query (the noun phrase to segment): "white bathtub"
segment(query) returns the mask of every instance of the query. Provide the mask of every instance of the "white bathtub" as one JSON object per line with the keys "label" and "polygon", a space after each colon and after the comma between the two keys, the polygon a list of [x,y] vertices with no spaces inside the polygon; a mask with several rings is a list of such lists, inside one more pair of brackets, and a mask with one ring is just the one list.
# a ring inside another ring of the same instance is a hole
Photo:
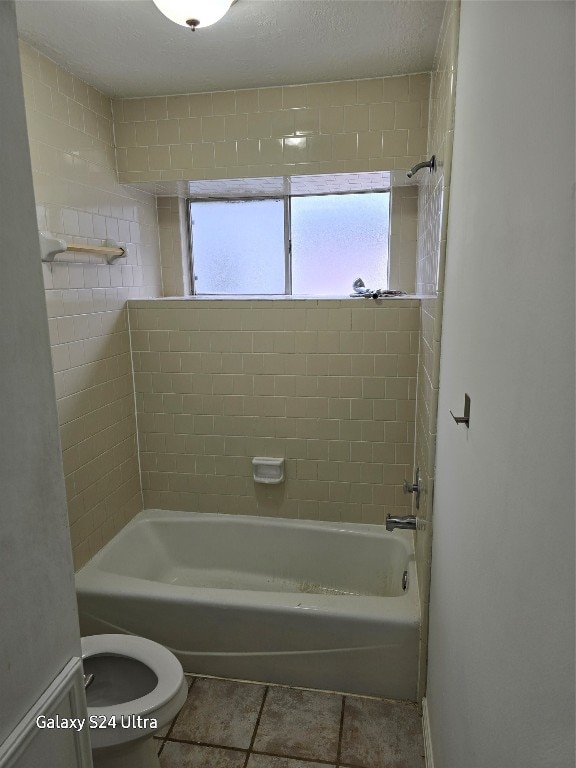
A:
{"label": "white bathtub", "polygon": [[[141,513],[76,574],[76,582],[82,634],[121,632],[140,635],[164,644],[176,654],[187,672],[410,700],[416,700],[420,616],[412,536],[408,531],[387,532],[380,526],[150,510]],[[403,575],[407,571],[407,587],[403,590]]]}

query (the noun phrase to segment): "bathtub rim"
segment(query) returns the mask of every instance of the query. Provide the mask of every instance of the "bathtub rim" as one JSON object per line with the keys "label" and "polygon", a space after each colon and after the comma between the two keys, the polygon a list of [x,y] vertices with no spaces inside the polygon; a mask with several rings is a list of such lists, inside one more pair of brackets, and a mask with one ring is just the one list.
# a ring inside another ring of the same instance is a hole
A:
{"label": "bathtub rim", "polygon": [[[87,595],[116,595],[120,591],[135,596],[139,594],[174,601],[191,599],[199,605],[232,606],[238,607],[255,606],[269,611],[290,609],[316,612],[328,615],[345,615],[359,619],[378,616],[384,612],[398,622],[419,625],[421,617],[413,535],[409,530],[386,531],[382,525],[227,514],[150,509],[141,511],[86,564],[75,575],[77,593]],[[408,588],[403,594],[392,596],[317,594],[206,587],[172,584],[108,571],[102,564],[113,547],[122,546],[123,539],[128,536],[131,529],[149,522],[170,522],[171,520],[186,521],[202,520],[223,525],[231,521],[245,525],[262,525],[274,528],[294,527],[309,530],[350,532],[368,537],[391,538],[401,542],[407,554]]]}

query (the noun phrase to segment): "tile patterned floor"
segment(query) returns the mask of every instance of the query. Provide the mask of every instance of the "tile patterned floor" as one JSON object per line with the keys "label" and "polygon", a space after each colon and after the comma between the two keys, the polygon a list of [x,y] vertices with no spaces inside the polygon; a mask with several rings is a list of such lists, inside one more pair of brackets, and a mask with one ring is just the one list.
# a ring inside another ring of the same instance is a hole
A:
{"label": "tile patterned floor", "polygon": [[157,736],[161,768],[425,768],[421,723],[415,704],[383,700],[209,678],[190,677],[189,695],[185,705],[175,720]]}

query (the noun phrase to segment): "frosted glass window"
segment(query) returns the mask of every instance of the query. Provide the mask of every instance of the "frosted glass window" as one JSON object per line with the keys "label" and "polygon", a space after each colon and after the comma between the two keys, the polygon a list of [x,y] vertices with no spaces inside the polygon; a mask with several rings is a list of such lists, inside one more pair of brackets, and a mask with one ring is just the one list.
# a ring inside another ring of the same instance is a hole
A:
{"label": "frosted glass window", "polygon": [[[195,280],[195,293],[233,295],[283,294],[291,289],[292,295],[325,296],[339,296],[351,294],[353,281],[360,277],[370,289],[388,288],[389,210],[390,196],[388,192],[359,193],[297,196],[290,198],[291,220],[286,228],[284,218],[287,207],[283,199],[191,201],[192,249]],[[290,231],[291,254],[288,247],[287,229]]]}
{"label": "frosted glass window", "polygon": [[389,193],[374,193],[292,197],[291,202],[292,275],[292,294],[297,295],[349,295],[352,291],[352,284],[356,278],[361,277],[367,287],[388,289]]}
{"label": "frosted glass window", "polygon": [[284,201],[276,199],[259,200],[191,202],[193,268],[195,277],[195,292],[201,294],[284,294],[285,288]]}

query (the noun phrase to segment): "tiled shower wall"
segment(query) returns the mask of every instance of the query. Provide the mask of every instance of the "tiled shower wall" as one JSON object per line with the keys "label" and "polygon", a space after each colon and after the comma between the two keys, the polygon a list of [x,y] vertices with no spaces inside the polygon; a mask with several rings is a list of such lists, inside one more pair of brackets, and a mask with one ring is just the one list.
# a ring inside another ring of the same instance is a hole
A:
{"label": "tiled shower wall", "polygon": [[[129,301],[145,507],[373,523],[384,523],[386,514],[410,503],[402,492],[402,480],[412,474],[414,417],[419,326],[419,302],[413,299],[363,300],[195,300]],[[286,457],[286,482],[276,487],[253,483],[251,458],[257,456]]]}
{"label": "tiled shower wall", "polygon": [[[99,244],[108,236],[130,246],[129,258],[113,267],[84,256],[76,258],[93,263],[44,266],[45,279],[75,566],[80,567],[142,507],[138,463],[126,299],[186,292],[183,201],[172,199],[167,204],[117,183],[116,160],[130,157],[131,168],[145,157],[170,158],[167,166],[135,172],[121,171],[121,181],[131,181],[404,168],[424,157],[429,76],[425,74],[340,83],[116,102],[114,135],[110,100],[24,44],[20,45],[39,228],[69,240]],[[135,360],[158,361],[158,370],[136,371],[142,434],[143,475],[146,506],[229,510],[231,497],[236,511],[383,523],[386,512],[406,504],[400,485],[412,470],[418,302],[385,305],[286,301],[269,303],[266,322],[259,326],[263,303],[229,303],[228,309],[249,311],[249,316],[222,328],[222,303],[202,306],[198,327],[188,325],[199,304],[167,328],[151,327],[145,343],[135,334]],[[288,480],[283,491],[254,488],[246,462],[254,453],[286,455]],[[392,226],[393,247],[414,248],[414,190],[403,189],[399,195],[399,227]],[[392,262],[394,286],[413,291],[415,273]],[[191,348],[182,350],[180,371],[172,371],[186,329]],[[211,444],[203,431],[210,421],[220,429]],[[176,169],[173,157],[188,157],[191,151],[192,165]],[[184,432],[156,429],[179,420]],[[169,257],[159,264],[158,238]],[[198,161],[198,154],[214,157],[214,164]]]}
{"label": "tiled shower wall", "polygon": [[[282,176],[297,174],[406,169],[424,158],[426,150],[430,77],[428,73],[318,84],[135,99],[120,99],[113,102],[117,160],[120,181],[138,182]],[[411,293],[415,291],[416,187],[394,188],[391,213],[390,287]],[[186,231],[183,202],[174,197],[165,202],[158,200],[164,296],[175,296],[184,294],[189,277],[182,263],[182,244]]]}
{"label": "tiled shower wall", "polygon": [[[446,6],[432,74],[428,147],[428,155],[436,154],[438,168],[434,174],[427,174],[420,185],[418,215],[418,227],[417,290],[426,296],[421,300],[420,335],[420,349],[418,375],[415,460],[421,471],[424,490],[418,515],[422,523],[416,533],[416,556],[422,612],[423,638],[427,636],[432,534],[432,513],[435,467],[437,414],[446,237],[449,203],[450,173],[452,154],[460,5],[459,1],[450,0]],[[426,643],[421,648],[420,681],[420,697],[424,693],[426,674]]]}
{"label": "tiled shower wall", "polygon": [[418,186],[398,186],[393,188],[392,193],[390,225],[389,276],[389,288],[393,290],[401,290],[409,294],[415,293],[418,213]]}
{"label": "tiled shower wall", "polygon": [[297,174],[404,169],[423,159],[426,149],[430,75],[426,73],[410,75],[315,84],[149,98],[119,99],[113,102],[119,181],[132,182],[274,176]]}
{"label": "tiled shower wall", "polygon": [[183,296],[188,295],[192,292],[190,266],[187,217],[187,200],[177,197],[157,197],[158,222],[160,239],[160,252],[163,292],[163,296]]}
{"label": "tiled shower wall", "polygon": [[[129,245],[130,257],[111,267],[100,259],[89,265],[44,265],[44,272],[73,552],[76,567],[82,565],[142,507],[136,440],[135,417],[126,301],[129,297],[161,295],[156,205],[153,197],[121,187],[117,181],[110,100],[21,42],[21,60],[38,222],[38,227],[70,241],[100,244],[108,237]],[[72,258],[90,260],[76,253]]]}

